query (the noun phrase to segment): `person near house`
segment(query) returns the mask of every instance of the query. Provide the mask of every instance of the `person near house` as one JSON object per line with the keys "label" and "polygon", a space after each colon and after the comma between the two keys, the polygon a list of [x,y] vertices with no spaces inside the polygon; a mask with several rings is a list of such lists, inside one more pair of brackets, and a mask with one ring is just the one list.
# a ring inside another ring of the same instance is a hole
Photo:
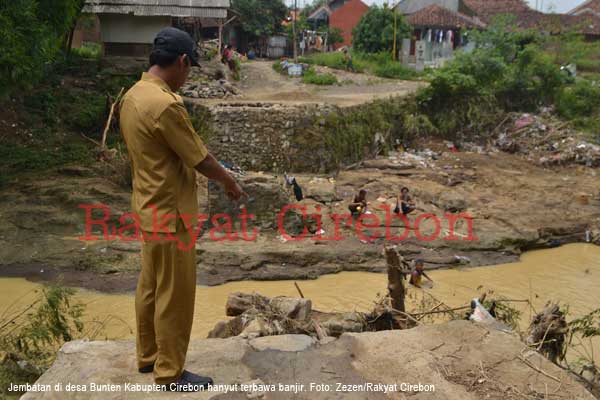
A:
{"label": "person near house", "polygon": [[346,47],[343,51],[344,55],[344,59],[346,66],[346,70],[348,71],[355,72],[355,68],[354,68],[351,55],[347,48]]}
{"label": "person near house", "polygon": [[416,208],[415,202],[414,202],[409,194],[409,189],[406,187],[402,187],[400,193],[397,197],[397,203],[394,212],[399,215],[401,211],[403,215],[407,215],[415,210]]}
{"label": "person near house", "polygon": [[220,183],[229,197],[235,201],[246,195],[234,179],[208,151],[193,127],[181,97],[175,93],[186,81],[192,65],[198,65],[195,42],[185,31],[169,27],[157,33],[149,60],[150,68],[126,94],[120,104],[120,126],[131,160],[133,183],[132,208],[142,231],[141,268],[135,297],[137,365],[140,373],[153,373],[155,382],[167,391],[198,391],[206,388],[213,383],[212,378],[200,376],[183,369],[193,321],[196,284],[196,253],[192,235],[193,217],[198,215],[196,192],[196,171]]}
{"label": "person near house", "polygon": [[231,50],[231,46],[230,45],[226,45],[223,50],[221,60],[222,64],[227,64],[230,57]]}
{"label": "person near house", "polygon": [[227,64],[227,65],[230,71],[235,71],[236,65],[235,67],[234,53],[233,49],[231,45],[227,45],[224,50],[223,52],[223,56],[222,61]]}
{"label": "person near house", "polygon": [[366,212],[367,204],[368,204],[366,199],[367,191],[362,188],[355,197],[352,203],[350,203],[348,207],[350,212],[353,216],[362,214]]}
{"label": "person near house", "polygon": [[433,283],[433,280],[425,273],[424,268],[424,261],[418,258],[415,262],[415,267],[411,273],[410,278],[410,284],[421,289],[422,285],[422,278],[424,277]]}

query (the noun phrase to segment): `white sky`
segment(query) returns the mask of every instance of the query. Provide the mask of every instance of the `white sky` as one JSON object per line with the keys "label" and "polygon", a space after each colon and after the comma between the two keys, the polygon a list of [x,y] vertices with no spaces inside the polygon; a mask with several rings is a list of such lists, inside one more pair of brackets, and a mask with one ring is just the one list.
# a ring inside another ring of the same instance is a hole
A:
{"label": "white sky", "polygon": [[[542,11],[549,11],[563,13],[569,11],[585,1],[586,0],[527,0],[532,8],[536,8]],[[385,2],[390,3],[395,3],[395,1],[383,0],[363,0],[367,5],[376,4],[380,5]],[[312,2],[311,0],[296,0],[299,7],[303,7],[303,6]],[[286,4],[291,5],[293,4],[293,0],[286,0]]]}

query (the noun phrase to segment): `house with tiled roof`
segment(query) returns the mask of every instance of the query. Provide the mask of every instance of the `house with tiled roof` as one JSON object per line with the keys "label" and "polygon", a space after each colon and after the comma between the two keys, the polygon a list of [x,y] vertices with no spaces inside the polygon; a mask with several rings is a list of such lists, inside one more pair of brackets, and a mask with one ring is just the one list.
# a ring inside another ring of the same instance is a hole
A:
{"label": "house with tiled roof", "polygon": [[600,0],[587,0],[567,13],[570,15],[579,16],[588,14],[593,16],[600,17]]}
{"label": "house with tiled roof", "polygon": [[491,23],[494,18],[500,15],[513,15],[515,27],[521,29],[534,29],[551,34],[563,33],[567,31],[575,31],[583,34],[589,39],[593,40],[600,39],[600,0],[588,0],[567,14],[542,13],[529,7],[525,0],[400,0],[395,7],[398,12],[404,15],[408,23],[412,25],[414,29],[410,51],[411,56],[415,54],[415,42],[421,40],[431,43],[434,48],[449,41],[453,49],[466,43],[465,34],[470,29],[482,29]]}
{"label": "house with tiled roof", "polygon": [[424,57],[427,62],[435,63],[435,59],[445,59],[451,57],[453,50],[464,45],[466,41],[465,35],[468,30],[485,28],[485,24],[472,9],[467,6],[464,0],[401,0],[395,7],[397,12],[405,16],[407,23],[413,27],[412,37],[403,41],[402,46],[402,59],[411,63],[416,61],[418,51],[417,42],[421,43],[424,49],[419,52],[424,53]]}

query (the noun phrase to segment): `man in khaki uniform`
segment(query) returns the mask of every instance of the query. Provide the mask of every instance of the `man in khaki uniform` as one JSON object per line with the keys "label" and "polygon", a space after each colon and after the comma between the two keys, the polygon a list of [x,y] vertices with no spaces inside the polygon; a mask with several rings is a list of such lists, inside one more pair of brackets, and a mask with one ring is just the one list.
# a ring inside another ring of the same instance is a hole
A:
{"label": "man in khaki uniform", "polygon": [[150,70],[125,94],[120,107],[120,125],[131,160],[133,180],[132,206],[144,235],[141,254],[142,266],[135,298],[137,330],[137,360],[140,373],[154,372],[155,382],[167,390],[182,391],[199,390],[213,383],[211,378],[199,376],[183,369],[192,325],[195,299],[196,275],[195,247],[188,232],[198,213],[196,194],[195,170],[220,183],[230,198],[236,200],[245,194],[235,181],[208,151],[190,123],[190,119],[180,96],[175,93],[187,79],[192,65],[197,65],[195,44],[188,34],[175,28],[165,28],[157,34],[150,60]]}

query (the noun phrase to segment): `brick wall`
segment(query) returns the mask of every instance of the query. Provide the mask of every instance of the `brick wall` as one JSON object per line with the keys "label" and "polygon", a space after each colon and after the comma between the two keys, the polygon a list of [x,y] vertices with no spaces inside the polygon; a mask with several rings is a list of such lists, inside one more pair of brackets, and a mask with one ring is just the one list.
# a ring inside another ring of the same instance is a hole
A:
{"label": "brick wall", "polygon": [[360,0],[349,0],[344,5],[333,12],[330,17],[329,21],[330,27],[336,27],[341,29],[344,42],[336,44],[335,48],[352,45],[352,30],[358,23],[364,13],[368,10],[368,6]]}

